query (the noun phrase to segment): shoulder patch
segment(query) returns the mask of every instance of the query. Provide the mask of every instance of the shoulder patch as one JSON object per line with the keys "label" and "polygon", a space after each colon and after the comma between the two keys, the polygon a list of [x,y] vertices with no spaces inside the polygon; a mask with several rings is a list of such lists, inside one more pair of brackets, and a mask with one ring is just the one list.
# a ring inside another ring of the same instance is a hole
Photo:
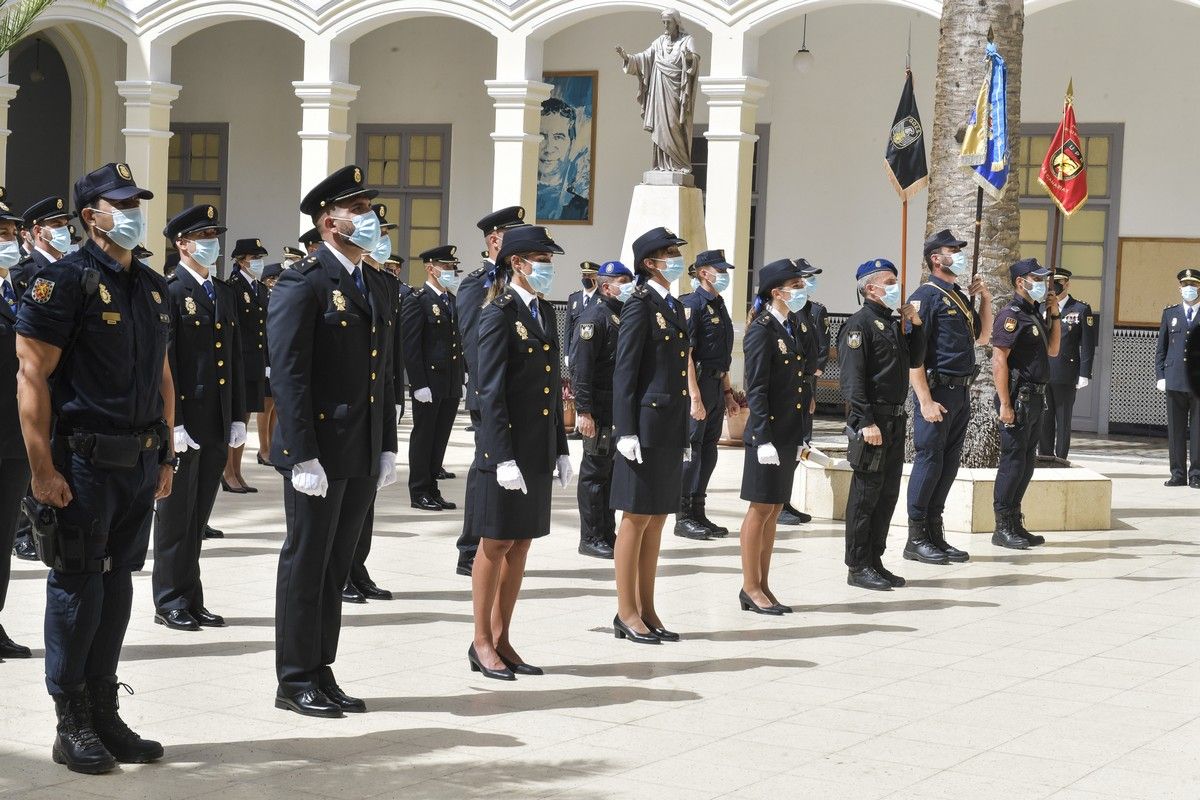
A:
{"label": "shoulder patch", "polygon": [[690,319],[691,314],[693,309],[689,306],[685,306],[684,310],[685,312],[685,319]]}
{"label": "shoulder patch", "polygon": [[514,296],[510,293],[502,293],[493,300],[492,304],[500,308],[504,308],[512,302]]}
{"label": "shoulder patch", "polygon": [[859,331],[852,331],[848,333],[847,342],[848,347],[852,349],[859,349],[862,344],[862,333]]}
{"label": "shoulder patch", "polygon": [[298,263],[292,266],[291,269],[295,269],[304,274],[308,274],[318,267],[320,261],[314,256],[311,255]]}
{"label": "shoulder patch", "polygon": [[51,299],[55,285],[55,283],[44,278],[38,277],[35,280],[30,289],[30,293],[31,299],[40,304],[44,304]]}
{"label": "shoulder patch", "polygon": [[594,323],[584,323],[579,325],[579,335],[582,340],[590,340],[594,337],[595,327]]}
{"label": "shoulder patch", "polygon": [[754,323],[765,327],[770,325],[771,316],[769,312],[760,312],[755,318]]}
{"label": "shoulder patch", "polygon": [[1010,333],[1015,331],[1018,325],[1018,323],[1016,319],[1012,317],[1009,317],[1005,319],[1003,326],[1005,330]]}
{"label": "shoulder patch", "polygon": [[638,297],[645,297],[650,291],[650,287],[646,284],[642,284],[633,292],[633,296]]}

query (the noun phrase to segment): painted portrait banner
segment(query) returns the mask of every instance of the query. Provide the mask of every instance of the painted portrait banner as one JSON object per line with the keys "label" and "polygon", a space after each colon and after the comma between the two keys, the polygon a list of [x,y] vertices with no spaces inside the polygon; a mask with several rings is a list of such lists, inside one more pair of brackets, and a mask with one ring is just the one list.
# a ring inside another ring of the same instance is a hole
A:
{"label": "painted portrait banner", "polygon": [[544,75],[543,80],[553,87],[551,97],[542,103],[536,217],[539,222],[592,224],[593,220],[593,178],[595,167],[595,154],[598,71],[584,72],[551,72]]}

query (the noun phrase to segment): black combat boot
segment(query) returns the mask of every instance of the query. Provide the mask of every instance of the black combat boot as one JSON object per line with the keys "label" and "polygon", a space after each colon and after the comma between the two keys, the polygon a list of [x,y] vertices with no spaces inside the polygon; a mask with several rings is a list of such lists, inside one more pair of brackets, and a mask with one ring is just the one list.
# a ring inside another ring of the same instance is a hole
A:
{"label": "black combat boot", "polygon": [[115,678],[92,680],[87,685],[94,728],[105,748],[121,763],[149,763],[161,759],[165,751],[159,742],[143,739],[128,727],[118,714],[118,689],[123,686],[129,694],[133,693],[129,685],[118,683]]}
{"label": "black combat boot", "polygon": [[904,559],[918,561],[923,563],[944,565],[949,563],[949,559],[946,553],[941,550],[929,540],[927,529],[927,524],[925,520],[917,520],[909,519],[908,524],[908,539],[902,554]]}
{"label": "black combat boot", "polygon": [[994,533],[991,540],[994,545],[1010,549],[1021,550],[1029,550],[1030,544],[1028,540],[1018,534],[1016,526],[1016,514],[1010,513],[997,513]]}
{"label": "black combat boot", "polygon": [[1019,511],[1014,513],[1014,522],[1018,535],[1028,540],[1031,546],[1039,546],[1045,543],[1045,537],[1032,533],[1025,528],[1024,521],[1024,514]]}
{"label": "black combat boot", "polygon": [[708,540],[710,537],[708,529],[693,517],[692,500],[688,495],[680,498],[680,507],[674,529],[674,534],[680,537],[697,540]]}
{"label": "black combat boot", "polygon": [[109,772],[117,766],[117,762],[104,745],[93,726],[86,689],[80,687],[74,690],[53,695],[57,718],[57,735],[52,747],[52,758],[55,763],[65,765],[70,771],[87,774],[99,774]]}
{"label": "black combat boot", "polygon": [[948,544],[945,538],[943,518],[939,517],[929,517],[926,521],[926,529],[929,541],[945,553],[950,562],[959,563],[969,561],[969,554]]}
{"label": "black combat boot", "polygon": [[708,530],[708,535],[712,538],[723,538],[728,536],[729,532],[727,528],[720,526],[708,519],[705,513],[705,498],[692,498],[692,517]]}

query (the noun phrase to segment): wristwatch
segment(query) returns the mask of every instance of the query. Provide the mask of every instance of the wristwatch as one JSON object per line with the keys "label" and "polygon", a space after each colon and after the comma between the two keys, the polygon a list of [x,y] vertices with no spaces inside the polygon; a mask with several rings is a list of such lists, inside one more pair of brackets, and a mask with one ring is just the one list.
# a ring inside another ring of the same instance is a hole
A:
{"label": "wristwatch", "polygon": [[181,462],[179,455],[175,455],[171,458],[160,462],[160,466],[171,466],[173,473],[177,473]]}

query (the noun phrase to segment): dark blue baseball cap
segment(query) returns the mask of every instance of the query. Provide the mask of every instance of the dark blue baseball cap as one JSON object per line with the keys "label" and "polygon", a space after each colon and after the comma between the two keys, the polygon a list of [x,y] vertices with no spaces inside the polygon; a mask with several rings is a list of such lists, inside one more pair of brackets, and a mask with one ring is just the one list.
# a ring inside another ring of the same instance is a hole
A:
{"label": "dark blue baseball cap", "polygon": [[635,269],[641,265],[643,260],[658,250],[672,246],[677,246],[687,244],[687,242],[665,227],[656,227],[640,235],[633,243],[632,248],[634,259]]}
{"label": "dark blue baseball cap", "polygon": [[727,262],[724,249],[708,250],[698,253],[694,266],[696,270],[705,267],[711,267],[722,270],[729,270],[734,269],[733,265]]}
{"label": "dark blue baseball cap", "polygon": [[84,208],[96,200],[101,198],[113,201],[129,200],[133,198],[150,199],[154,197],[153,193],[136,185],[131,170],[127,164],[120,162],[111,162],[79,178],[74,185],[74,198],[77,210]]}
{"label": "dark blue baseball cap", "polygon": [[628,277],[633,278],[634,276],[632,271],[620,261],[613,260],[604,262],[598,269],[596,273],[598,277]]}
{"label": "dark blue baseball cap", "polygon": [[856,281],[874,273],[882,271],[889,271],[898,276],[898,271],[893,263],[886,259],[873,259],[863,263],[857,268],[855,277]]}
{"label": "dark blue baseball cap", "polygon": [[1029,276],[1040,278],[1048,277],[1052,274],[1051,270],[1041,265],[1036,258],[1026,258],[1018,261],[1011,265],[1009,270],[1010,274],[1010,278],[1014,283],[1018,277]]}

